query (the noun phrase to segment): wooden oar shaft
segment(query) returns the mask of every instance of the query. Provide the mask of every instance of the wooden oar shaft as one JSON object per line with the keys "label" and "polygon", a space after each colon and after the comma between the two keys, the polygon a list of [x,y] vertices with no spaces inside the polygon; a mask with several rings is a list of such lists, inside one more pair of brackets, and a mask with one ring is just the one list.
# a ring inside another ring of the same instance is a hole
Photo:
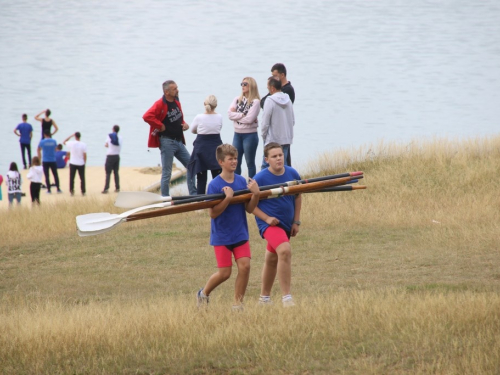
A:
{"label": "wooden oar shaft", "polygon": [[[313,191],[334,186],[342,185],[350,181],[352,177],[348,176],[349,177],[339,178],[285,187],[285,186],[259,192],[259,200],[266,199],[272,196],[287,195],[294,195]],[[128,221],[132,221],[156,217],[180,213],[204,209],[211,208],[223,201],[224,198],[215,200],[196,202],[181,205],[169,207],[152,211],[129,215],[125,220]],[[253,194],[249,193],[233,197],[230,204],[234,204],[243,203],[251,199]]]}
{"label": "wooden oar shaft", "polygon": [[354,186],[350,185],[344,185],[342,186],[336,186],[313,191],[309,192],[310,193],[332,192],[341,191],[349,191],[362,189],[366,189],[366,186],[362,185],[358,185]]}

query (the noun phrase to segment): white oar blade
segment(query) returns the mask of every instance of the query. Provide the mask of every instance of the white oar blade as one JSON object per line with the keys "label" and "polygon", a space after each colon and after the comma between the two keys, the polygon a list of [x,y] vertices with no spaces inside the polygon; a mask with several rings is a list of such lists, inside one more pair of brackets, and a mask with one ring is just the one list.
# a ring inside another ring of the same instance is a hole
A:
{"label": "white oar blade", "polygon": [[119,215],[107,213],[91,213],[93,214],[80,215],[76,217],[76,221],[77,227],[80,232],[97,232],[112,228],[115,225],[119,224],[124,218]]}
{"label": "white oar blade", "polygon": [[119,224],[120,223],[116,223],[116,224],[104,229],[86,232],[80,231],[82,230],[77,230],[79,236],[82,237],[97,235],[102,234],[109,231]]}
{"label": "white oar blade", "polygon": [[152,204],[171,201],[171,197],[163,197],[160,195],[154,193],[142,191],[137,191],[135,192],[119,192],[116,199],[115,204],[116,207],[127,208],[133,208],[150,205]]}

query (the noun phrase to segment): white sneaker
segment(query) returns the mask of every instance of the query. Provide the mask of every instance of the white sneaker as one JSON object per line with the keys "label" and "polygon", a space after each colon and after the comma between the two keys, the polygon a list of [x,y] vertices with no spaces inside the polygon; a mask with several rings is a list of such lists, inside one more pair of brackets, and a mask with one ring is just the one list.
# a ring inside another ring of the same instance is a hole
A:
{"label": "white sneaker", "polygon": [[202,295],[203,288],[201,288],[197,293],[196,297],[197,301],[197,305],[199,308],[204,306],[208,306],[209,300],[209,296]]}
{"label": "white sneaker", "polygon": [[291,297],[289,298],[288,298],[284,300],[282,300],[283,307],[291,307],[295,306],[295,304],[292,297]]}
{"label": "white sneaker", "polygon": [[242,304],[238,305],[233,305],[232,307],[232,311],[235,312],[243,312],[244,310],[244,305]]}
{"label": "white sneaker", "polygon": [[273,305],[273,301],[270,299],[264,299],[261,297],[259,297],[258,305],[264,306],[268,306]]}

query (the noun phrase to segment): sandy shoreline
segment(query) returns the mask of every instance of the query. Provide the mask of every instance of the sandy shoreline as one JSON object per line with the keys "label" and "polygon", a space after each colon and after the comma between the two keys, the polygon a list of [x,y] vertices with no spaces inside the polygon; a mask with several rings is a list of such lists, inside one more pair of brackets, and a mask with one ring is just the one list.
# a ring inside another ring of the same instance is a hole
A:
{"label": "sandy shoreline", "polygon": [[[63,193],[57,194],[55,187],[51,187],[52,194],[47,194],[46,189],[42,189],[40,196],[41,203],[55,202],[64,200],[85,199],[88,197],[97,198],[101,197],[106,199],[111,195],[116,195],[113,175],[111,175],[109,194],[101,194],[105,181],[105,172],[103,166],[96,166],[92,167],[86,167],[85,173],[86,177],[86,196],[82,197],[80,186],[80,181],[78,173],[75,178],[75,195],[71,196],[69,192],[69,167],[62,169],[58,169],[58,173],[60,182],[60,186]],[[161,177],[161,167],[120,167],[120,185],[121,191],[135,191],[148,190],[159,185]],[[22,170],[22,191],[27,195],[21,199],[21,206],[31,206],[31,199],[29,190],[30,182],[26,177],[28,170]],[[0,202],[0,209],[4,209],[8,208],[8,198],[5,180],[2,184],[2,194],[3,198]],[[180,169],[175,167],[172,176],[172,181],[185,175],[185,169]],[[184,186],[180,185],[181,186],[171,189],[172,194],[187,194],[187,187],[184,193]],[[55,182],[51,173],[51,183]],[[14,200],[14,207],[17,203]],[[42,182],[45,183],[45,177]]]}

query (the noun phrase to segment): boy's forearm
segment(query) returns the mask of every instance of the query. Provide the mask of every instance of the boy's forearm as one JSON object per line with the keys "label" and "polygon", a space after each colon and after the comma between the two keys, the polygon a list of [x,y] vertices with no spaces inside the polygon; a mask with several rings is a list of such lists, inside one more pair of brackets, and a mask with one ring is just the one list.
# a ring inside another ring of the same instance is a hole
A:
{"label": "boy's forearm", "polygon": [[249,213],[253,213],[259,202],[259,194],[253,194],[252,197],[246,206],[246,211]]}
{"label": "boy's forearm", "polygon": [[260,219],[264,221],[268,218],[268,215],[263,212],[259,207],[255,207],[253,211],[253,214]]}
{"label": "boy's forearm", "polygon": [[294,217],[294,221],[300,221],[300,216],[302,200],[302,195],[300,194],[296,196],[295,201],[295,208]]}
{"label": "boy's forearm", "polygon": [[224,200],[212,208],[211,207],[210,213],[210,217],[213,219],[217,218],[227,207],[230,203],[231,202],[231,198],[226,197]]}

